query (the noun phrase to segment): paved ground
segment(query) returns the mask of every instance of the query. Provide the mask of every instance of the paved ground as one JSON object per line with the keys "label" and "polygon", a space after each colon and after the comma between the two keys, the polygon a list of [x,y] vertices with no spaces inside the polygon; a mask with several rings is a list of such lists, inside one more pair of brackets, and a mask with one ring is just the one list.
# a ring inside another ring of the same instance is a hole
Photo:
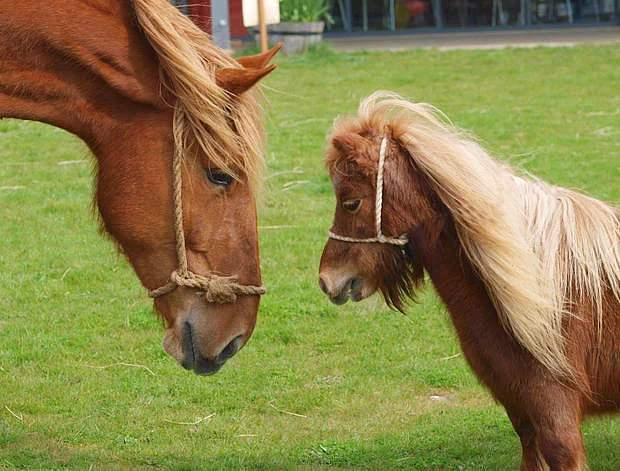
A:
{"label": "paved ground", "polygon": [[372,34],[348,36],[329,35],[326,39],[337,51],[382,50],[396,51],[417,48],[458,49],[496,49],[508,47],[536,47],[540,46],[553,47],[566,47],[578,44],[606,44],[620,42],[620,26],[607,26],[601,27],[530,29],[524,29],[505,31],[479,31],[428,33],[396,34]]}

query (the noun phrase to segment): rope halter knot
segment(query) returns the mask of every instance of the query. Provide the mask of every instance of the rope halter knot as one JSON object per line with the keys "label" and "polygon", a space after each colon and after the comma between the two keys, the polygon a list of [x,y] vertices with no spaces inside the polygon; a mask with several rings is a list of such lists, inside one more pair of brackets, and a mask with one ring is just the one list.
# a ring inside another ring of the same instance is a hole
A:
{"label": "rope halter knot", "polygon": [[203,294],[207,302],[220,304],[235,303],[239,295],[262,295],[266,293],[266,289],[262,286],[257,286],[240,284],[234,276],[222,276],[210,273],[203,276],[189,271],[183,222],[182,185],[182,167],[183,157],[178,145],[173,157],[173,183],[174,220],[178,268],[171,273],[169,281],[165,285],[149,291],[150,298],[157,298],[173,291],[180,286],[196,289],[199,293]]}
{"label": "rope halter knot", "polygon": [[384,175],[384,167],[388,144],[389,141],[387,136],[384,136],[381,142],[379,154],[379,159],[377,173],[375,207],[375,224],[376,236],[369,238],[356,238],[337,234],[330,230],[328,234],[331,239],[352,243],[379,243],[395,245],[402,248],[408,243],[408,239],[405,233],[398,237],[389,237],[384,235],[382,231],[382,217],[383,197]]}
{"label": "rope halter knot", "polygon": [[238,296],[243,295],[262,295],[266,293],[266,289],[262,286],[256,286],[239,284],[234,277],[228,277],[211,274],[205,276],[196,274],[189,271],[182,273],[175,269],[171,274],[169,282],[161,287],[150,291],[149,296],[153,298],[159,297],[174,291],[177,287],[182,286],[198,290],[199,293],[204,296],[207,302],[220,304],[233,303],[237,301]]}

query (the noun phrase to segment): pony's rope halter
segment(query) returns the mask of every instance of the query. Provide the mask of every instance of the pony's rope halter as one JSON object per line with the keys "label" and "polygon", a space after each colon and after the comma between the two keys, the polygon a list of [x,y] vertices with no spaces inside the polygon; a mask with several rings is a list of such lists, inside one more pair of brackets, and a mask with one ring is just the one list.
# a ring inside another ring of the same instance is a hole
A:
{"label": "pony's rope halter", "polygon": [[235,277],[229,276],[221,276],[210,273],[206,275],[195,274],[189,270],[186,249],[183,222],[182,183],[182,170],[183,156],[181,151],[177,148],[174,153],[173,160],[173,186],[174,220],[178,266],[171,274],[169,282],[158,288],[149,291],[149,296],[153,298],[159,297],[174,291],[177,287],[182,286],[196,289],[203,293],[207,302],[223,304],[236,302],[238,295],[264,295],[266,291],[263,286],[244,285],[237,282]]}
{"label": "pony's rope halter", "polygon": [[387,150],[388,140],[387,136],[384,136],[381,142],[377,174],[376,187],[375,214],[375,220],[376,236],[371,238],[355,238],[336,234],[332,231],[329,231],[329,237],[336,240],[353,243],[381,243],[394,245],[402,247],[406,245],[408,241],[406,233],[397,238],[387,237],[382,232],[382,217],[383,195],[383,187],[384,183],[383,179],[385,158]]}

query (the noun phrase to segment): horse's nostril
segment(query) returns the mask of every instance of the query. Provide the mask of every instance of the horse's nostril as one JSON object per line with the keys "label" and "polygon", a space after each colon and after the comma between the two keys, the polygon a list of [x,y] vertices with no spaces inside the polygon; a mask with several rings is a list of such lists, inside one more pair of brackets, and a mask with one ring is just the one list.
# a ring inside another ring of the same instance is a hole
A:
{"label": "horse's nostril", "polygon": [[239,335],[228,344],[222,351],[218,356],[216,360],[218,362],[223,362],[227,360],[236,354],[239,349],[240,349],[243,335]]}
{"label": "horse's nostril", "polygon": [[183,359],[181,365],[186,369],[192,369],[196,361],[196,356],[195,349],[192,332],[192,327],[190,322],[186,321],[183,326],[182,335],[182,339]]}

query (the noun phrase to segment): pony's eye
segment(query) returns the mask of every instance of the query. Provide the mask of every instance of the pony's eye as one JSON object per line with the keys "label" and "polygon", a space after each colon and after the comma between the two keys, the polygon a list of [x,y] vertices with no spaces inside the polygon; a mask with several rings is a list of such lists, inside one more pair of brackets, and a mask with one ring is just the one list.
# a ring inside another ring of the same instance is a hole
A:
{"label": "pony's eye", "polygon": [[353,199],[351,200],[347,200],[342,203],[342,207],[347,211],[351,213],[355,213],[360,209],[361,205],[361,200],[359,199]]}
{"label": "pony's eye", "polygon": [[233,181],[233,177],[227,173],[221,170],[217,169],[208,168],[206,170],[206,174],[209,181],[215,185],[225,187],[229,186]]}

